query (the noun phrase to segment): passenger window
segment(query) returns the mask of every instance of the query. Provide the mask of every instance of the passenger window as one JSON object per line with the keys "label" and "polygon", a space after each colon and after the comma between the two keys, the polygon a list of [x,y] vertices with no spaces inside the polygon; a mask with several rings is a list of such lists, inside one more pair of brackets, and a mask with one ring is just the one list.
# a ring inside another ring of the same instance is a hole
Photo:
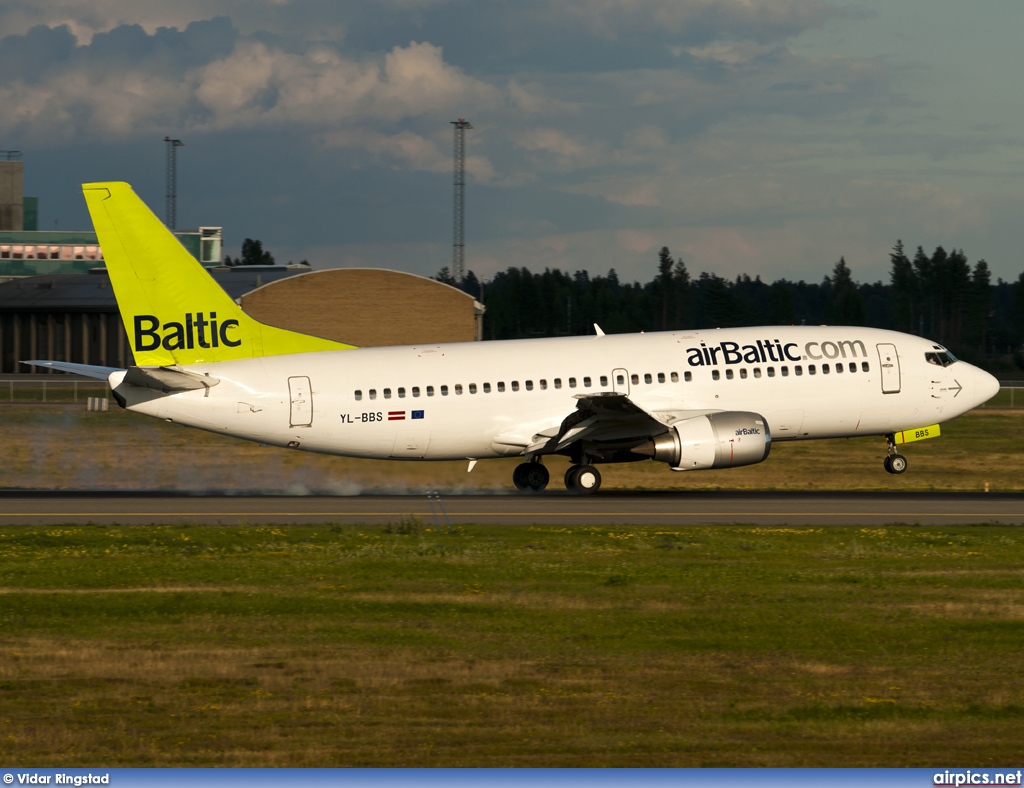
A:
{"label": "passenger window", "polygon": [[585,376],[583,380],[583,385],[587,388],[591,387],[592,384],[591,379],[589,376]]}
{"label": "passenger window", "polygon": [[413,397],[416,398],[420,397],[420,388],[418,387],[412,387],[411,392]]}
{"label": "passenger window", "polygon": [[560,378],[556,378],[555,380],[554,378],[553,384],[555,389],[560,389],[562,386],[562,382]]}
{"label": "passenger window", "polygon": [[665,374],[663,373],[658,373],[658,374],[657,378],[659,383],[664,383],[665,381]]}
{"label": "passenger window", "polygon": [[526,381],[525,382],[525,388],[528,392],[529,391],[533,390],[533,385],[534,385],[532,380],[528,380]]}
{"label": "passenger window", "polygon": [[634,385],[638,385],[639,381],[639,376],[635,373],[631,375],[631,384]]}
{"label": "passenger window", "polygon": [[608,380],[607,376],[602,375],[600,378],[600,386],[603,388],[607,388],[608,384]]}
{"label": "passenger window", "polygon": [[491,385],[488,381],[483,384],[483,392],[486,393],[490,393],[491,391]]}
{"label": "passenger window", "polygon": [[457,395],[462,395],[463,391],[463,389],[462,384],[456,384],[454,387],[454,393]]}
{"label": "passenger window", "polygon": [[734,371],[731,369],[727,369],[726,372],[726,378],[730,380],[734,379]]}
{"label": "passenger window", "polygon": [[720,371],[717,369],[713,370],[712,371],[712,379],[717,381],[721,378]]}
{"label": "passenger window", "polygon": [[576,378],[571,376],[568,380],[568,384],[569,388],[575,388],[576,386]]}
{"label": "passenger window", "polygon": [[644,377],[644,381],[646,384],[650,384],[653,382],[652,375],[649,373],[645,373]]}
{"label": "passenger window", "polygon": [[753,371],[753,377],[756,378],[760,378],[761,376],[761,369],[759,368],[754,368]]}
{"label": "passenger window", "polygon": [[822,374],[829,374],[830,370],[830,365],[826,363],[822,365]]}
{"label": "passenger window", "polygon": [[539,388],[542,390],[546,390],[548,386],[547,384],[547,380],[542,378],[539,382]]}
{"label": "passenger window", "polygon": [[766,369],[767,373],[767,377],[774,377],[775,375],[775,369],[774,367],[770,367]]}
{"label": "passenger window", "polygon": [[386,387],[383,391],[383,395],[384,399],[390,399],[392,395],[391,389]]}
{"label": "passenger window", "polygon": [[620,386],[624,386],[625,384],[625,377],[621,374],[616,376],[616,385]]}
{"label": "passenger window", "polygon": [[511,384],[511,391],[515,392],[519,390],[519,382],[517,381],[512,381]]}
{"label": "passenger window", "polygon": [[405,398],[406,394],[406,391],[404,387],[399,387],[397,391],[399,399],[400,398]]}
{"label": "passenger window", "polygon": [[810,364],[809,366],[808,364],[808,374],[811,375],[815,375],[816,373],[816,367],[814,364]]}
{"label": "passenger window", "polygon": [[802,365],[796,365],[794,368],[794,372],[796,376],[802,376],[803,372],[803,370]]}
{"label": "passenger window", "polygon": [[434,391],[434,387],[432,386],[427,386],[426,389],[426,395],[429,397],[433,397],[435,392]]}
{"label": "passenger window", "polygon": [[685,371],[684,375],[684,379],[687,383],[692,381],[692,372],[690,371]]}
{"label": "passenger window", "polygon": [[857,371],[857,367],[855,362],[850,362],[848,366],[850,372],[855,372]]}
{"label": "passenger window", "polygon": [[867,372],[870,371],[869,363],[867,362],[862,362],[861,364],[861,368],[863,372]]}
{"label": "passenger window", "polygon": [[502,380],[497,383],[497,390],[499,393],[505,391],[506,387],[505,388],[505,384]]}
{"label": "passenger window", "polygon": [[671,372],[671,382],[675,383],[679,382],[679,377],[677,372]]}
{"label": "passenger window", "polygon": [[476,394],[477,392],[477,384],[473,383],[469,383],[471,384],[468,384],[468,392],[471,394]]}
{"label": "passenger window", "polygon": [[748,376],[747,369],[745,368],[741,368],[739,372],[740,379],[746,379]]}
{"label": "passenger window", "polygon": [[440,388],[440,392],[442,396],[448,396],[449,394],[449,389],[447,385],[442,385]]}
{"label": "passenger window", "polygon": [[780,369],[781,375],[785,377],[789,375],[789,370],[788,366],[782,366]]}
{"label": "passenger window", "polygon": [[377,396],[377,393],[375,389],[370,389],[368,393],[369,395],[369,399],[371,400],[375,400]]}
{"label": "passenger window", "polygon": [[843,363],[840,362],[836,363],[835,368],[836,373],[842,373],[844,370]]}
{"label": "passenger window", "polygon": [[354,394],[354,397],[356,401],[362,400],[362,391],[360,390],[356,390]]}

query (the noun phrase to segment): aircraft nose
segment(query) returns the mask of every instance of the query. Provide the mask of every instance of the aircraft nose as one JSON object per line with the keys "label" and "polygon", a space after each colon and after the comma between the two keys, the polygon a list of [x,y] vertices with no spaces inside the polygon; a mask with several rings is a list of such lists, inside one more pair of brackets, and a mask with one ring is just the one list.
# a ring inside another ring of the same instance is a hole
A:
{"label": "aircraft nose", "polygon": [[994,397],[998,393],[1000,386],[998,379],[984,370],[975,368],[974,382],[975,392],[975,396],[979,405],[983,404]]}

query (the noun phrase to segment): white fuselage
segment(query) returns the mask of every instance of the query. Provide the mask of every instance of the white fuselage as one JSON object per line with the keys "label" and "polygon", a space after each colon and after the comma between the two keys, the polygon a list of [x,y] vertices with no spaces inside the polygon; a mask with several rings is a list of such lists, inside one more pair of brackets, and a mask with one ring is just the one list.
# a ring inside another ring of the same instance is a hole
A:
{"label": "white fuselage", "polygon": [[[440,460],[521,455],[536,434],[557,428],[576,407],[578,396],[616,391],[647,412],[750,411],[764,416],[774,441],[884,434],[948,420],[984,402],[999,389],[989,374],[960,360],[945,366],[927,361],[926,354],[942,349],[927,339],[879,329],[795,326],[708,330],[376,348],[295,354],[190,366],[186,369],[221,381],[209,389],[168,394],[121,384],[130,410],[216,432],[270,444],[355,457]],[[117,388],[124,373],[115,373],[110,382]]]}

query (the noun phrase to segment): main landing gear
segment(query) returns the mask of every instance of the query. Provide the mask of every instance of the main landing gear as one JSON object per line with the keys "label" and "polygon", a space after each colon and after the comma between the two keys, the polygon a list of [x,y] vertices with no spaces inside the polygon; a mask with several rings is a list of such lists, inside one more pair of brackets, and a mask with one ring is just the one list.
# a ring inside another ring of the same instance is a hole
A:
{"label": "main landing gear", "polygon": [[[513,482],[518,491],[533,493],[539,492],[545,489],[549,481],[549,473],[546,467],[538,461],[534,461],[519,464],[513,471]],[[565,486],[569,492],[577,494],[588,494],[596,492],[601,486],[601,476],[597,469],[589,465],[581,464],[570,466],[564,477]]]}
{"label": "main landing gear", "polygon": [[549,481],[550,474],[545,466],[538,461],[531,461],[517,466],[513,472],[513,482],[518,490],[526,492],[539,492],[545,489]]}
{"label": "main landing gear", "polygon": [[883,464],[886,471],[891,474],[901,474],[906,471],[908,463],[906,457],[898,453],[896,449],[894,439],[892,435],[887,435],[888,453]]}
{"label": "main landing gear", "polygon": [[596,492],[601,486],[601,476],[597,469],[590,465],[582,464],[570,466],[566,473],[564,479],[566,489],[575,494],[590,494]]}

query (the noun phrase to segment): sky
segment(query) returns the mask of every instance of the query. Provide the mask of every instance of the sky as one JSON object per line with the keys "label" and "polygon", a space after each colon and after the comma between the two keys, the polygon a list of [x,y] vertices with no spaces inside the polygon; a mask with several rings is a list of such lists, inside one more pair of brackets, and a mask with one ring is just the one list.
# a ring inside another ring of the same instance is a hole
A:
{"label": "sky", "polygon": [[1014,281],[1024,268],[1024,103],[1019,82],[1024,69],[1024,4],[1014,0],[967,3],[923,0],[337,0],[0,0],[0,150],[22,151],[26,193],[40,199],[40,229],[89,229],[80,183],[124,179],[163,218],[166,192],[165,137],[177,138],[177,226],[224,226],[226,253],[237,256],[243,238],[258,238],[279,262],[307,260],[315,267],[381,267],[431,276],[452,262],[452,120],[466,118],[465,267],[486,280],[510,266],[603,274],[614,268],[623,281],[653,279],[661,246],[685,261],[690,272],[819,282],[842,256],[859,282],[888,281],[890,249],[901,238],[908,249],[961,248],[972,263],[985,258],[996,277]]}

